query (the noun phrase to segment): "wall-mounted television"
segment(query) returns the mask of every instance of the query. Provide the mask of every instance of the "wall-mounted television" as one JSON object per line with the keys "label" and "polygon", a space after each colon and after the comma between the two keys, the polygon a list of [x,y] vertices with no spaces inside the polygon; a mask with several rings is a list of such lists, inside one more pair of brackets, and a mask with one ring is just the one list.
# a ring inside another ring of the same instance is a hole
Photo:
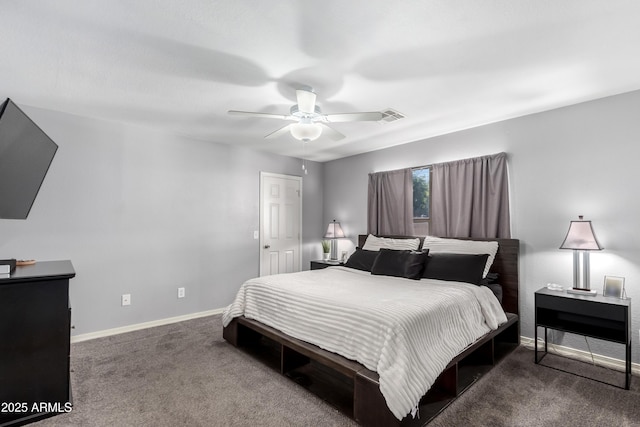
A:
{"label": "wall-mounted television", "polygon": [[7,98],[0,108],[0,218],[7,219],[26,219],[29,213],[58,147],[17,105]]}

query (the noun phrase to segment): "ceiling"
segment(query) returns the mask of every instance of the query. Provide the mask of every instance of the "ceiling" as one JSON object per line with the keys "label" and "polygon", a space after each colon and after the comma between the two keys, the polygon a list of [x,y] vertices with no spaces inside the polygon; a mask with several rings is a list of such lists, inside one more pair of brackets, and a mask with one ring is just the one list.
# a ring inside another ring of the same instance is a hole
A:
{"label": "ceiling", "polygon": [[[0,4],[0,96],[10,97],[18,104],[146,126],[202,140],[236,145],[319,161],[326,161],[619,93],[640,89],[640,2],[636,0],[427,0],[416,1],[344,0],[303,1],[297,0],[3,0]],[[324,113],[396,110],[407,117],[391,123],[363,122],[331,124],[347,137],[335,142],[323,136],[305,145],[288,135],[271,141],[263,137],[288,123],[277,120],[227,115],[228,109],[286,114],[295,102],[295,88],[311,86]]]}

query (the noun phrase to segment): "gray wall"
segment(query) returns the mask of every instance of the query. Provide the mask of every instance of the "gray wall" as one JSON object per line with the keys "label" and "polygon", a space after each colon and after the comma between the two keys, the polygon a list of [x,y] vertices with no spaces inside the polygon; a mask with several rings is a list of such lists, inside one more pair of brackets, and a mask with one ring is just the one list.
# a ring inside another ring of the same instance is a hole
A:
{"label": "gray wall", "polygon": [[[636,190],[640,177],[640,119],[640,92],[632,92],[569,107],[505,121],[409,144],[330,162],[325,164],[324,209],[325,222],[336,216],[352,239],[341,243],[341,249],[352,249],[357,234],[366,232],[367,174],[372,172],[424,165],[506,151],[509,156],[512,227],[512,236],[521,240],[520,277],[520,307],[522,322],[522,335],[533,338],[533,293],[550,281],[567,286],[572,284],[572,253],[559,249],[571,220],[583,215],[592,221],[597,237],[606,250],[591,254],[591,275],[592,287],[602,290],[604,274],[626,277],[627,295],[640,302],[640,201]],[[596,342],[590,345],[594,352],[624,359],[624,351],[621,345]],[[639,362],[638,331],[640,327],[639,303],[633,303],[633,361]],[[556,333],[557,342],[586,351],[584,340]]]}
{"label": "gray wall", "polygon": [[[252,232],[259,229],[259,171],[300,176],[300,160],[226,145],[181,138],[146,129],[22,106],[26,113],[60,146],[27,221],[0,220],[0,258],[48,260],[71,259],[78,275],[71,282],[74,335],[220,308],[230,303],[240,285],[247,279],[259,275],[259,245]],[[319,241],[325,226],[322,217],[323,164],[308,162],[309,174],[303,177],[303,268],[321,255]],[[132,306],[121,307],[120,298],[123,293],[132,294]],[[186,287],[186,299],[177,299],[177,287]]]}
{"label": "gray wall", "polygon": [[[208,142],[188,140],[145,129],[22,106],[27,113],[61,146],[27,221],[0,220],[0,258],[72,259],[78,276],[70,282],[75,335],[223,307],[230,302],[241,282],[258,274],[258,245],[252,231],[258,229],[259,171],[300,175],[299,160]],[[558,250],[570,220],[581,214],[592,220],[597,234],[606,250],[592,254],[592,284],[600,289],[604,275],[625,276],[628,295],[640,301],[640,226],[640,201],[635,195],[635,184],[639,179],[640,91],[616,96],[322,164],[309,162],[310,173],[303,178],[303,266],[321,255],[318,242],[330,219],[338,219],[351,240],[340,241],[340,250],[352,250],[356,234],[366,232],[367,173],[423,165],[504,151],[509,152],[513,236],[521,240],[521,297],[522,335],[533,337],[533,292],[548,282],[571,284],[571,253]],[[620,346],[592,343],[594,351],[622,359]],[[583,340],[557,337],[561,343],[586,350]],[[637,339],[640,320],[637,307],[633,311],[633,337]],[[132,307],[120,307],[120,294],[132,293]],[[178,301],[175,289],[186,286],[187,297]],[[634,361],[638,361],[638,343],[634,338]]]}

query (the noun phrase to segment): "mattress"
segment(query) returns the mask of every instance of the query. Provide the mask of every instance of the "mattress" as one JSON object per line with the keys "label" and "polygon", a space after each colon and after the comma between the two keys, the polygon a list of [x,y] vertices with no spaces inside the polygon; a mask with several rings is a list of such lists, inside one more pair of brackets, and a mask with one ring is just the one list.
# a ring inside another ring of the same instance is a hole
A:
{"label": "mattress", "polygon": [[402,419],[413,410],[451,360],[476,340],[506,321],[506,316],[495,296],[488,288],[464,283],[425,279],[417,280],[376,275],[343,267],[332,268],[260,277],[245,282],[239,290],[234,301],[223,313],[223,323],[226,327],[234,317],[244,316],[279,330],[286,334],[358,362],[379,375],[380,388],[389,408],[396,418]]}

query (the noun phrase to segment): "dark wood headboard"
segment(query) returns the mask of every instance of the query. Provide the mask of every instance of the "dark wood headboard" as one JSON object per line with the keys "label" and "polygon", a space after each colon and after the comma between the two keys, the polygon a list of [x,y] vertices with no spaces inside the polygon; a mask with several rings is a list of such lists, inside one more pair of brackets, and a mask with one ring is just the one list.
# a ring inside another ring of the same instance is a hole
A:
{"label": "dark wood headboard", "polygon": [[[492,241],[497,241],[499,246],[492,266],[490,271],[499,274],[498,280],[502,287],[503,291],[502,307],[505,311],[510,313],[519,314],[519,272],[518,268],[519,248],[519,239],[465,238],[455,238],[461,240]],[[420,245],[422,246],[425,237],[414,236],[380,236],[378,237],[399,238],[420,238]],[[363,247],[367,235],[358,235],[358,247]]]}

